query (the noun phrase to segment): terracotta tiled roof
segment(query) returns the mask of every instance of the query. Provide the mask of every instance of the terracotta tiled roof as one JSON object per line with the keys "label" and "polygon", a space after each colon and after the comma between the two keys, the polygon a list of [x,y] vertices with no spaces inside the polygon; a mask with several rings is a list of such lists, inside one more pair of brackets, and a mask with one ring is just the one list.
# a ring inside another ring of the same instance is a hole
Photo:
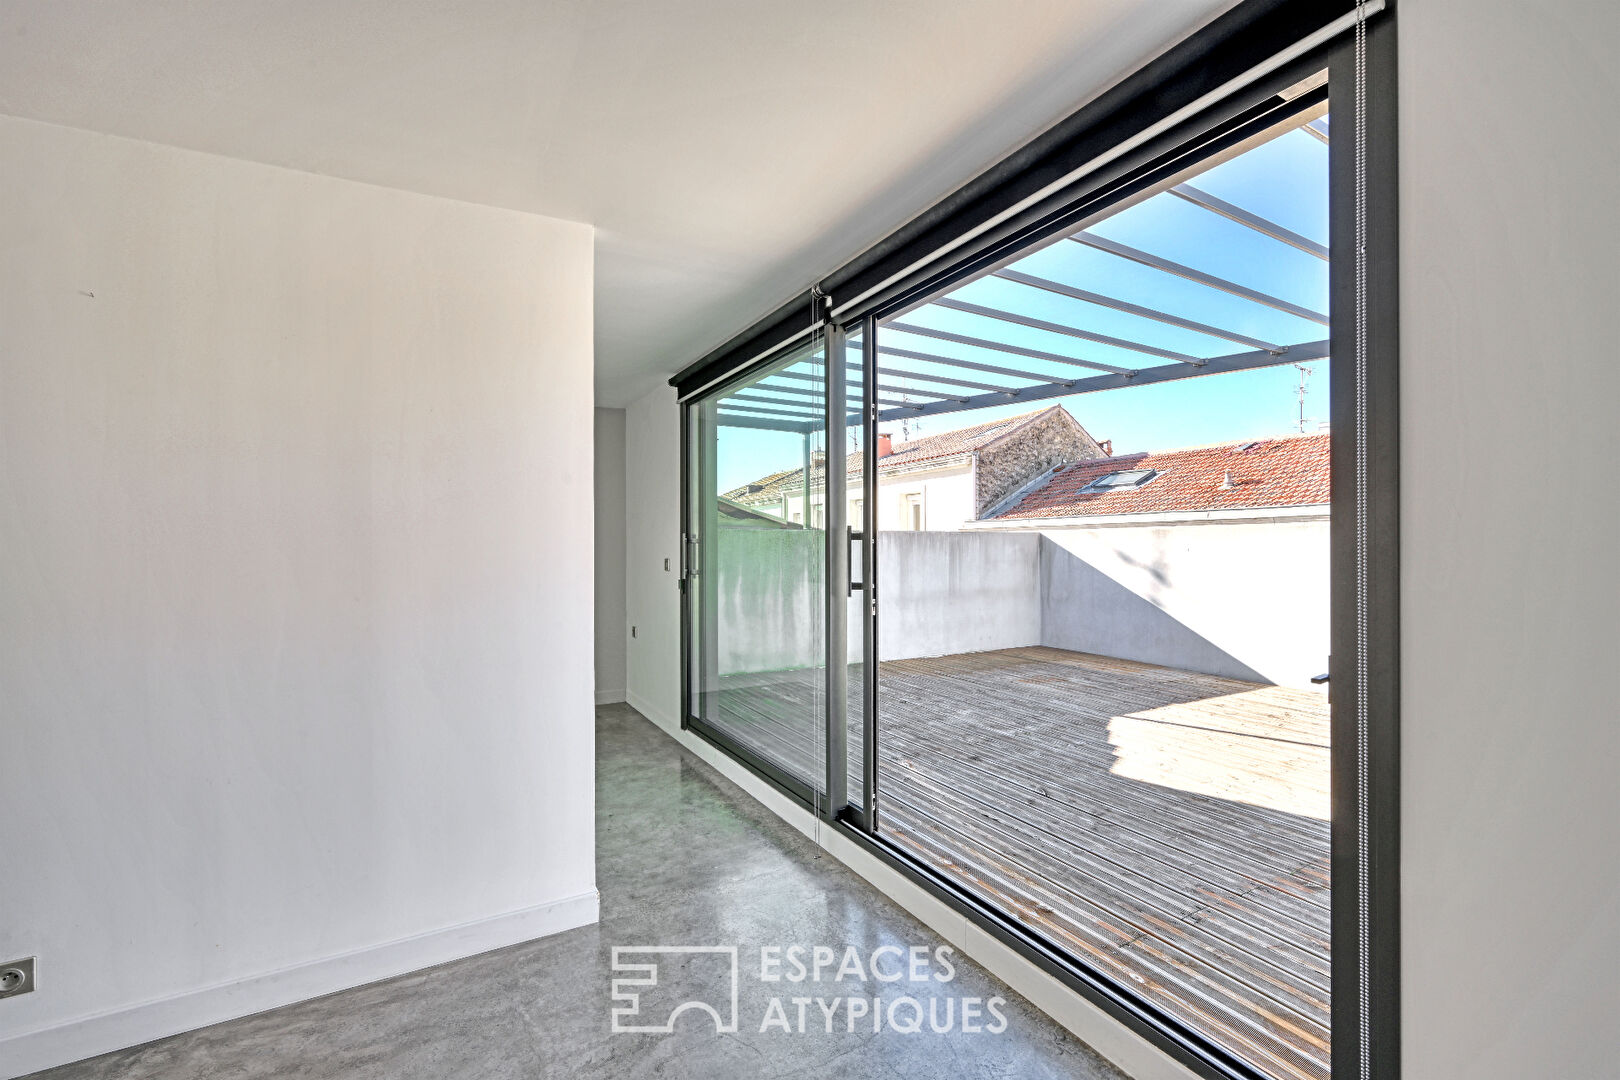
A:
{"label": "terracotta tiled roof", "polygon": [[[1322,433],[1155,453],[1137,453],[1064,465],[1046,483],[1027,494],[993,520],[1069,517],[1316,505],[1330,502],[1330,435]],[[1111,472],[1151,468],[1159,473],[1141,487],[1103,492],[1082,492],[1089,483]]]}
{"label": "terracotta tiled roof", "polygon": [[[1035,411],[903,442],[893,441],[890,454],[880,460],[880,474],[920,463],[958,456],[976,451],[1055,412],[1064,411],[1060,404]],[[750,502],[780,496],[783,491],[796,491],[803,486],[803,468],[773,474],[723,494],[725,498],[741,502]],[[855,451],[848,455],[848,472],[857,476],[864,467],[864,452]],[[822,472],[821,466],[812,469],[812,483],[819,483]]]}

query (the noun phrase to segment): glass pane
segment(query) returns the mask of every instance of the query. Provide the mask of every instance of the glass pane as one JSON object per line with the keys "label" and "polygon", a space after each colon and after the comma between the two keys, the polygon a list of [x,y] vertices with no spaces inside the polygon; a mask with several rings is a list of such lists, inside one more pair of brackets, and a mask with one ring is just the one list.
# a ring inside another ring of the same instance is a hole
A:
{"label": "glass pane", "polygon": [[1330,723],[1326,694],[1309,680],[1328,668],[1331,437],[1318,418],[1327,416],[1328,149],[1302,112],[1291,129],[1262,132],[1149,194],[880,323],[876,483],[880,643],[867,674],[878,681],[878,827],[887,839],[1273,1080],[1327,1080],[1330,1044]]}
{"label": "glass pane", "polygon": [[708,727],[790,776],[818,790],[824,786],[825,604],[825,363],[820,338],[744,382],[729,386],[690,409],[693,442],[689,518],[695,555],[690,593],[693,650],[691,713]]}

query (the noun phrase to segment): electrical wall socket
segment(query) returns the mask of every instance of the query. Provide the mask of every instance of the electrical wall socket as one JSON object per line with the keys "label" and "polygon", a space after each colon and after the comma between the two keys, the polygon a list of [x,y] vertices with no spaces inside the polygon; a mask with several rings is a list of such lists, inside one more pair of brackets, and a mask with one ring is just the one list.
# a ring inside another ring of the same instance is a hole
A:
{"label": "electrical wall socket", "polygon": [[0,963],[0,998],[6,998],[34,991],[34,957],[27,958]]}

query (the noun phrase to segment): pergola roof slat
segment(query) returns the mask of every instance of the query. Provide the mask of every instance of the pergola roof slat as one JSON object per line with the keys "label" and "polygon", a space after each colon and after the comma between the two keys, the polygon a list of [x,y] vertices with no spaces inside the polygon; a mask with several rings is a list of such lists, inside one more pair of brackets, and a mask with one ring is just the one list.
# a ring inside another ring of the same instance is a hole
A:
{"label": "pergola roof slat", "polygon": [[1038,329],[1044,330],[1146,354],[1193,364],[1202,363],[1199,359],[1190,355],[1049,321],[1034,317],[947,297],[942,297],[932,301],[934,305]]}
{"label": "pergola roof slat", "polygon": [[735,426],[743,426],[779,430],[801,432],[811,429],[816,426],[816,422],[805,418],[778,413],[771,410],[737,406],[731,406],[719,410],[717,417],[723,424],[735,422]]}
{"label": "pergola roof slat", "polygon": [[722,400],[722,407],[728,402],[752,402],[795,409],[801,409],[806,411],[807,415],[815,415],[821,411],[813,404],[795,399],[787,399],[771,397],[750,393],[735,393]]}
{"label": "pergola roof slat", "polygon": [[935,354],[888,346],[880,346],[878,350],[880,354],[918,360],[1030,380],[1043,384],[1061,380],[1056,379],[1050,374],[1041,374],[957,359]]}
{"label": "pergola roof slat", "polygon": [[1201,190],[1190,184],[1184,183],[1169,189],[1174,195],[1246,227],[1326,261],[1330,258],[1327,246],[1286,228]]}
{"label": "pergola roof slat", "polygon": [[1083,231],[1068,237],[1072,241],[1230,294],[1324,326],[1329,324],[1328,316],[1285,300],[1111,240],[1088,231]]}
{"label": "pergola roof slat", "polygon": [[1128,374],[1131,369],[1042,350],[924,327],[907,323],[893,322],[886,324],[884,328],[955,343],[1060,363],[1084,367],[1116,374]]}
{"label": "pergola roof slat", "polygon": [[[1070,383],[1059,382],[1021,389],[1017,395],[1020,400],[1038,400],[1133,386],[1146,385],[1216,374],[1324,359],[1328,357],[1328,341],[1322,340],[1283,348],[1277,351],[1257,350],[1210,358],[1200,367],[1176,363],[1145,369],[1127,375],[1105,374],[1082,378]],[[878,419],[882,421],[898,419],[903,415],[927,416],[1004,405],[1003,392],[985,394],[963,401],[938,402],[927,405],[911,414],[880,412]]]}
{"label": "pergola roof slat", "polygon": [[[820,385],[826,381],[818,377],[788,372],[775,372],[770,377],[786,377],[799,379]],[[909,390],[905,392],[919,395],[943,399],[956,399],[955,395],[919,390]],[[858,379],[851,379],[847,381],[847,387],[853,390],[864,389],[864,383]],[[884,388],[880,386],[880,393]],[[856,367],[852,363],[851,368]]]}
{"label": "pergola roof slat", "polygon": [[[818,398],[825,398],[825,392],[794,386],[777,385],[762,381],[752,385],[749,389],[766,391],[779,394],[790,394],[803,397]],[[851,400],[859,400],[860,393],[847,393],[847,398]]]}
{"label": "pergola roof slat", "polygon": [[880,372],[880,387],[892,393],[906,393],[906,389],[890,383],[885,385],[883,381],[884,376],[908,378],[989,391],[1015,397],[1019,392],[1019,388],[994,385],[928,373],[922,373],[891,368],[883,368]]}
{"label": "pergola roof slat", "polygon": [[1215,337],[1254,349],[1275,352],[1282,350],[1283,346],[1204,323],[1009,268],[995,271],[994,276],[1082,301]]}

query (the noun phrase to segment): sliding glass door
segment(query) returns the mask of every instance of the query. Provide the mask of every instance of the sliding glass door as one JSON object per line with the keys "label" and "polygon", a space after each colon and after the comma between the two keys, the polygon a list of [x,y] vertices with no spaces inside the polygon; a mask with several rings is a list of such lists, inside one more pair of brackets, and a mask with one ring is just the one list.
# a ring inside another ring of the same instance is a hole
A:
{"label": "sliding glass door", "polygon": [[[963,232],[935,250],[918,237],[829,277],[819,286],[684,373],[684,722],[829,824],[1205,1076],[1259,1080],[1325,1080],[1395,1056],[1369,1032],[1394,1030],[1396,616],[1394,548],[1373,542],[1395,526],[1393,143],[1356,145],[1347,88],[1378,95],[1345,39],[1270,68],[1261,81],[1099,156],[1054,144],[1044,173],[1069,178],[1032,203],[1022,175],[1000,181],[995,215],[958,207]],[[1373,61],[1388,65],[1391,39],[1372,29]],[[1338,679],[1331,704],[1326,689],[1331,652]]]}
{"label": "sliding glass door", "polygon": [[806,803],[1114,985],[1251,1076],[1274,1080],[1328,1080],[1332,1005],[1330,712],[1321,676],[1329,660],[1332,432],[1329,428],[1329,101],[1322,83],[1242,117],[1207,151],[1176,155],[1122,198],[1090,207],[987,260],[792,346],[688,401],[688,724]]}
{"label": "sliding glass door", "polygon": [[686,409],[687,530],[683,583],[686,599],[686,722],[806,799],[825,791],[827,382],[824,344],[820,334],[764,366],[716,389]]}
{"label": "sliding glass door", "polygon": [[1320,678],[1329,663],[1332,433],[1329,427],[1329,105],[1322,83],[1253,117],[1210,153],[1181,156],[1150,183],[935,289],[914,293],[860,323],[863,366],[848,373],[869,394],[870,443],[848,485],[865,503],[872,584],[863,619],[877,634],[875,653],[851,653],[876,702],[851,697],[847,726],[873,748],[848,787],[871,803],[868,834],[1206,1040],[1248,1075],[1277,1080],[1328,1080],[1331,1044],[1330,708]]}

